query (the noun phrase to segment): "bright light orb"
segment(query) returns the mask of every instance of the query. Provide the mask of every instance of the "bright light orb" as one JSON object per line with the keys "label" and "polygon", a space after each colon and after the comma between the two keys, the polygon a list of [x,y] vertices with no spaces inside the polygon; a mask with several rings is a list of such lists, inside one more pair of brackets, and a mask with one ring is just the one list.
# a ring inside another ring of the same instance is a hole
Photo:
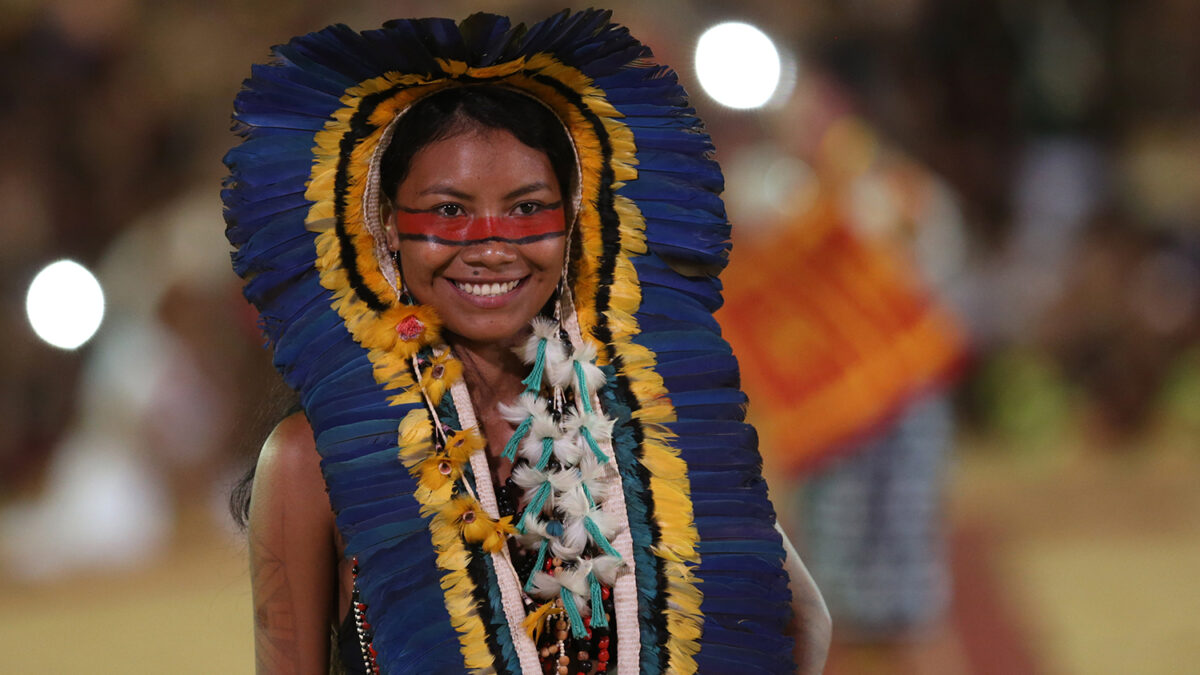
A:
{"label": "bright light orb", "polygon": [[98,280],[88,269],[71,260],[60,260],[45,267],[36,275],[29,287],[26,299],[27,316],[34,331],[42,340],[56,347],[67,350],[76,349],[88,341],[95,333],[101,324],[104,313],[104,295]]}
{"label": "bright light orb", "polygon": [[706,30],[698,40],[695,53],[695,64],[699,81],[705,92],[720,104],[737,109],[751,109],[761,107],[770,101],[779,85],[781,76],[781,58],[778,50],[769,37],[756,27],[742,22],[728,22],[716,25]]}

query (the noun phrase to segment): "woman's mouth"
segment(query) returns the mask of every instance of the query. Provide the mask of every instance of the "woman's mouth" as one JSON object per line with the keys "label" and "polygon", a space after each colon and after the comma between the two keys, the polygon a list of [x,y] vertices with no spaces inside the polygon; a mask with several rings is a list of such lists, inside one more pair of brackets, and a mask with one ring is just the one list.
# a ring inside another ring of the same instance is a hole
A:
{"label": "woman's mouth", "polygon": [[480,283],[470,282],[464,282],[455,280],[452,282],[458,290],[468,295],[480,298],[492,298],[501,296],[511,292],[521,283],[522,279],[503,282]]}

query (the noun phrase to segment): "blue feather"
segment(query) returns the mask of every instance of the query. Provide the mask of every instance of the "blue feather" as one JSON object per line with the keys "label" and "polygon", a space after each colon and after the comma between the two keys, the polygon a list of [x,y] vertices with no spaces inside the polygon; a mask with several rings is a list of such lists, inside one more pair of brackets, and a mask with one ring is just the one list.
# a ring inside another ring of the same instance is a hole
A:
{"label": "blue feather", "polygon": [[711,313],[698,303],[678,293],[653,286],[647,286],[642,289],[643,293],[642,303],[637,313],[637,317],[640,323],[643,316],[656,316],[677,321],[682,321],[701,325],[712,332],[719,333],[719,327]]}
{"label": "blue feather", "polygon": [[643,285],[651,285],[679,293],[700,304],[711,313],[716,311],[723,303],[721,295],[721,282],[714,276],[703,275],[693,276],[684,276],[655,256],[642,256],[635,259],[634,263],[639,279]]}

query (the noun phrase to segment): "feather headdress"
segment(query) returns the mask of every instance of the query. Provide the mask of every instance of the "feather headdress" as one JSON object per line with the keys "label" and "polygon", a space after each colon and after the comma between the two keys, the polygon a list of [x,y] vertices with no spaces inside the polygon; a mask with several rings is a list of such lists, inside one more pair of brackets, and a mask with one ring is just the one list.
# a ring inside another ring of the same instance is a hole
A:
{"label": "feather headdress", "polygon": [[600,10],[559,14],[527,29],[502,17],[477,14],[458,24],[444,19],[398,20],[362,34],[337,25],[276,47],[272,63],[254,67],[235,103],[235,128],[244,141],[224,159],[231,172],[223,194],[236,271],[246,279],[245,296],[257,306],[279,370],[298,393],[312,426],[338,528],[359,567],[358,581],[382,672],[521,672],[512,634],[520,629],[498,604],[489,558],[422,503],[438,491],[420,482],[432,425],[407,360],[436,334],[436,318],[400,302],[371,230],[370,163],[396,116],[424,95],[448,87],[490,82],[519,90],[550,107],[567,128],[579,159],[579,249],[571,288],[581,334],[591,342],[604,377],[597,399],[615,423],[609,433],[633,545],[634,624],[625,621],[617,664],[621,672],[662,673],[722,672],[791,673],[787,576],[752,429],[745,424],[737,367],[711,313],[722,304],[716,275],[684,275],[679,269],[721,270],[727,260],[729,227],[719,194],[724,184],[707,136],[670,68],[652,63],[650,52]]}

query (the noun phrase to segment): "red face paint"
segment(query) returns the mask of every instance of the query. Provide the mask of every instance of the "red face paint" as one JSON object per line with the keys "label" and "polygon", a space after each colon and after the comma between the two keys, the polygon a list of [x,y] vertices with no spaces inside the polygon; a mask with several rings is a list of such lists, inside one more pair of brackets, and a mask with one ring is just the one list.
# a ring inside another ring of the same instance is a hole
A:
{"label": "red face paint", "polygon": [[491,241],[501,241],[516,244],[524,244],[565,234],[565,220],[561,207],[542,209],[532,214],[511,216],[444,216],[434,212],[423,211],[419,212],[399,211],[395,217],[398,235],[403,239],[428,241],[441,244],[462,246]]}

